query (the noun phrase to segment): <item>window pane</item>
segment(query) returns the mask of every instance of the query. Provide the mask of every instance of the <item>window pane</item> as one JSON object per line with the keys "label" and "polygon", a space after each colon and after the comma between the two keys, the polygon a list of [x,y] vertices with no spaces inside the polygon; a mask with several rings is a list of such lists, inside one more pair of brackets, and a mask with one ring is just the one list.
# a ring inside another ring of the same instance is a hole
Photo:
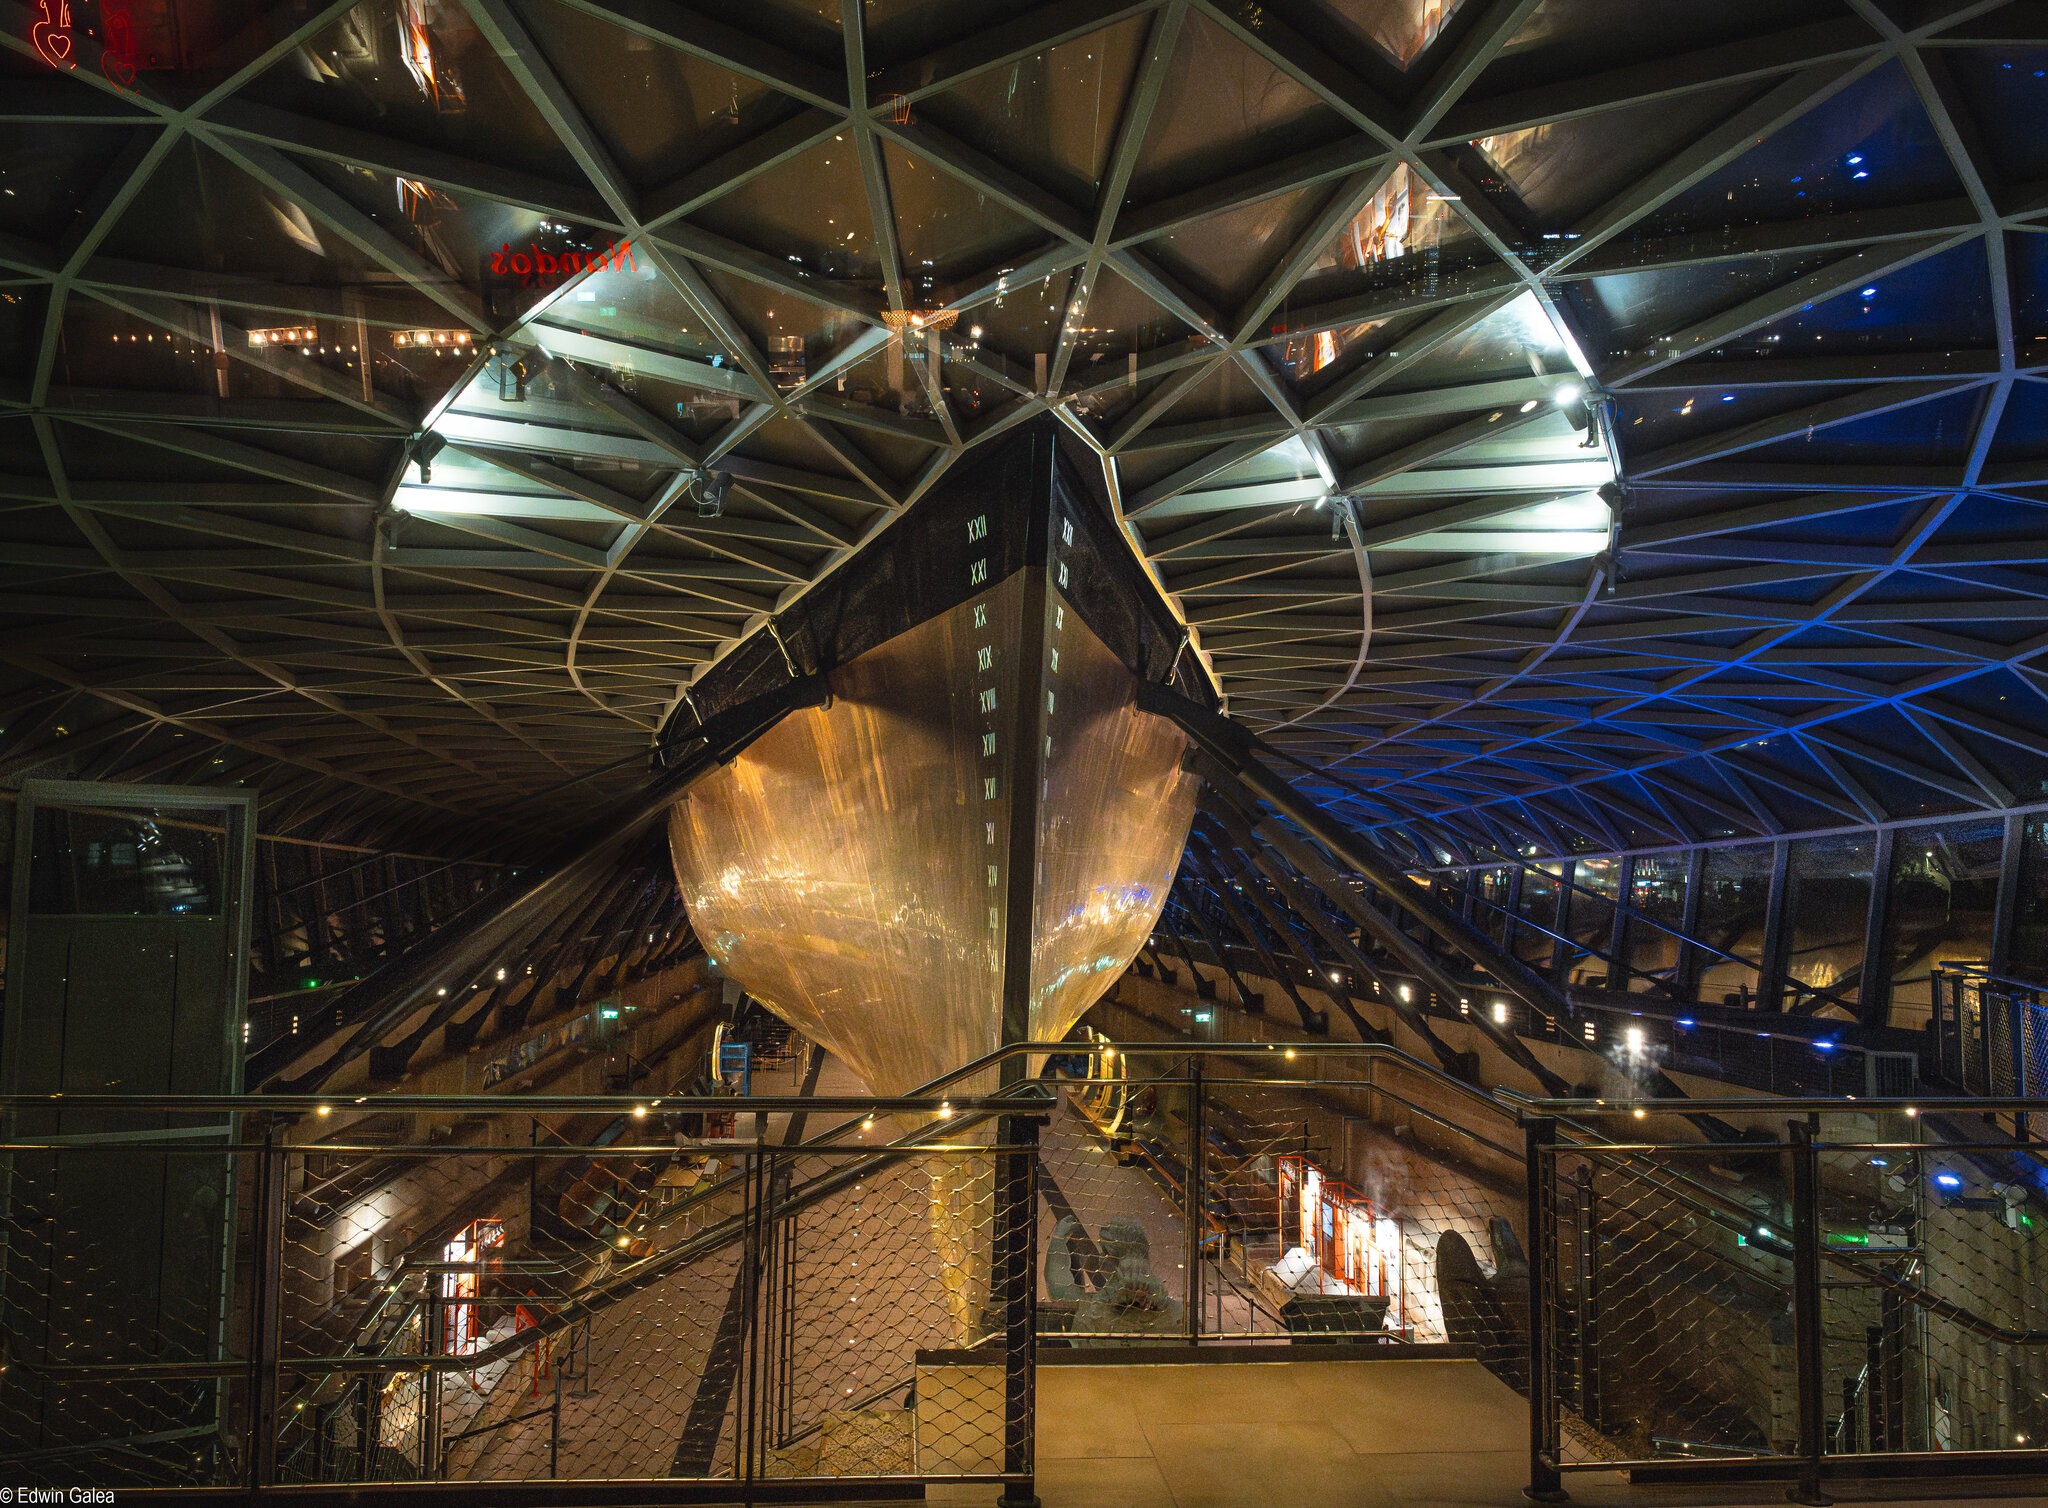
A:
{"label": "window pane", "polygon": [[[1653,990],[1655,981],[1647,976],[1673,980],[1678,963],[1678,942],[1675,933],[1683,923],[1689,854],[1680,852],[1638,856],[1634,865],[1629,904],[1642,916],[1630,918],[1626,929],[1625,958],[1630,968],[1629,989]],[[1673,930],[1665,932],[1653,921]]]}
{"label": "window pane", "polygon": [[[1568,904],[1568,933],[1577,947],[1605,952],[1611,940],[1615,900],[1617,895],[1620,861],[1613,858],[1581,858],[1575,862],[1572,878],[1574,889]],[[1604,985],[1610,968],[1599,958],[1584,956],[1575,958],[1571,982],[1593,986]]]}
{"label": "window pane", "polygon": [[1519,912],[1524,924],[1516,928],[1515,950],[1524,960],[1546,968],[1553,954],[1557,899],[1560,891],[1559,864],[1548,864],[1524,869]]}
{"label": "window pane", "polygon": [[1698,937],[1722,954],[1735,955],[1734,963],[1710,953],[1701,957],[1699,999],[1745,1008],[1753,1005],[1758,982],[1757,960],[1764,940],[1773,846],[1766,843],[1709,850],[1705,861],[1699,910]]}
{"label": "window pane", "polygon": [[[1785,917],[1788,940],[1786,964],[1786,1007],[1852,1005],[1859,999],[1875,857],[1874,835],[1843,835],[1794,841],[1790,846]],[[1821,998],[1811,1000],[1802,985]]]}
{"label": "window pane", "polygon": [[33,913],[71,915],[214,916],[220,911],[221,834],[197,826],[191,818],[37,807],[30,867],[30,908]]}
{"label": "window pane", "polygon": [[2024,822],[2014,915],[2010,973],[2028,981],[2048,981],[2048,817],[2036,816]]}
{"label": "window pane", "polygon": [[2002,856],[2003,818],[1990,818],[1902,829],[1897,833],[1890,873],[1886,957],[1891,983],[1891,1024],[1917,1028],[1931,1015],[1930,977],[1933,967],[1950,962],[1989,963]]}
{"label": "window pane", "polygon": [[1477,893],[1479,900],[1476,921],[1497,943],[1504,940],[1509,919],[1506,907],[1510,889],[1511,871],[1503,866],[1479,872]]}

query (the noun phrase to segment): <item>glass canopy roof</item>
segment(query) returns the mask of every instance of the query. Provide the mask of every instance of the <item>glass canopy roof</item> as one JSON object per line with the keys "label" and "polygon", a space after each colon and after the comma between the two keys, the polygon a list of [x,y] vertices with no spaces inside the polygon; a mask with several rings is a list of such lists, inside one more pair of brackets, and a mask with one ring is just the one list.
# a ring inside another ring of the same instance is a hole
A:
{"label": "glass canopy roof", "polygon": [[1013,0],[773,0],[747,7],[589,0],[372,0],[307,8],[249,0],[126,0],[127,28],[78,0],[63,41],[23,16],[0,60],[0,765],[148,778],[241,777],[264,789],[274,821],[389,823],[513,849],[602,793],[636,780],[651,734],[696,674],[993,437],[1050,409],[1092,450],[1128,541],[1169,595],[1231,711],[1329,778],[1321,794],[1420,850],[1677,842],[2027,804],[2047,797],[2048,159],[2048,50],[2036,6],[1947,0],[1735,0],[1697,8],[1585,0],[1276,0],[1252,9],[1176,0],[1086,6]]}

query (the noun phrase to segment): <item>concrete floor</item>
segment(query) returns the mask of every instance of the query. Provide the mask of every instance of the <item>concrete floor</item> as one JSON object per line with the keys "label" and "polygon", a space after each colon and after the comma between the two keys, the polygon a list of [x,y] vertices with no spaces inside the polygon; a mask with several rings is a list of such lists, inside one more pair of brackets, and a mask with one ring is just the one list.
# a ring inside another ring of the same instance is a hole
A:
{"label": "concrete floor", "polygon": [[[1046,1508],[1450,1508],[1521,1505],[1526,1472],[1526,1403],[1476,1363],[1455,1361],[1373,1361],[1140,1366],[1046,1366],[1039,1371],[1038,1492]],[[1630,1486],[1616,1474],[1570,1476],[1572,1500],[1589,1508],[1691,1508],[1784,1503],[1782,1486],[1768,1484],[1718,1489]],[[1957,1495],[1916,1498],[1885,1484],[1844,1484],[1832,1489],[1839,1500],[1934,1506],[1967,1500]],[[947,1508],[989,1508],[996,1492],[981,1488],[931,1488],[925,1501]],[[2048,1497],[1986,1487],[2001,1505],[2048,1504]]]}

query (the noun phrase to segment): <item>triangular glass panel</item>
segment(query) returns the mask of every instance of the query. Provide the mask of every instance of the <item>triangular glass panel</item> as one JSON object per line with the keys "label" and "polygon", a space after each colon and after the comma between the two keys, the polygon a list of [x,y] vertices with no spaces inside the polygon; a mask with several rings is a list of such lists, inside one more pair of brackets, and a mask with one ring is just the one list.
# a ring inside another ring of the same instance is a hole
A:
{"label": "triangular glass panel", "polygon": [[1638,0],[1541,0],[1504,48],[1501,60],[1485,75],[1484,89],[1489,94],[1554,82],[1560,77],[1579,77],[1647,60],[1689,53],[1724,43],[1841,16],[1840,0],[1719,0],[1711,6],[1645,6]]}
{"label": "triangular glass panel", "polygon": [[548,0],[515,0],[527,28],[627,178],[640,189],[657,189],[757,136],[797,112],[796,102],[758,81],[702,57],[610,25],[581,8]]}
{"label": "triangular glass panel", "polygon": [[778,386],[793,387],[817,373],[823,363],[849,339],[874,327],[850,312],[820,304],[780,288],[771,287],[732,273],[699,267],[699,271],[721,305],[778,373]]}
{"label": "triangular glass panel", "polygon": [[0,194],[0,232],[52,243],[74,228],[75,218],[94,195],[124,149],[140,134],[131,127],[48,122],[18,121],[9,123],[4,194]]}
{"label": "triangular glass panel", "polygon": [[1972,390],[1826,427],[1741,453],[1743,463],[1810,465],[1935,466],[1961,462],[1973,439],[1984,394]]}
{"label": "triangular glass panel", "polygon": [[1459,11],[1464,0],[1314,0],[1310,9],[1328,18],[1329,23],[1356,46],[1362,46],[1402,70],[1407,70],[1436,42]]}
{"label": "triangular glass panel", "polygon": [[623,342],[638,347],[672,353],[707,363],[715,355],[727,366],[733,365],[732,353],[725,349],[702,316],[650,264],[635,257],[630,266],[606,266],[603,270],[572,279],[536,313],[532,330],[573,332],[584,337]]}
{"label": "triangular glass panel", "polygon": [[796,418],[778,416],[747,435],[738,448],[738,454],[777,465],[814,473],[841,486],[856,485],[853,472],[834,448],[826,444],[807,424]]}
{"label": "triangular glass panel", "polygon": [[2022,360],[2029,365],[2048,360],[2048,232],[2015,232],[2006,237],[2014,294],[2014,320],[2017,334],[2027,353]]}
{"label": "triangular glass panel", "polygon": [[1124,103],[1138,67],[1151,19],[1139,15],[1005,66],[979,72],[950,89],[914,104],[912,113],[1013,168],[1080,210],[1093,205],[1115,141]]}
{"label": "triangular glass panel", "polygon": [[1437,284],[1447,271],[1465,266],[1480,244],[1470,225],[1406,165],[1397,166],[1351,218],[1326,243],[1282,306],[1298,312],[1380,288],[1416,286],[1427,295],[1438,291]]}
{"label": "triangular glass panel", "polygon": [[1036,0],[949,0],[936,6],[928,0],[863,0],[862,10],[867,56],[870,65],[880,67],[922,54],[1001,25],[1030,9]]}
{"label": "triangular glass panel", "polygon": [[[328,287],[403,286],[398,275],[376,264],[347,240],[314,220],[298,203],[259,182],[216,153],[189,140],[173,147],[101,243],[102,255],[205,271],[227,268],[274,283]],[[191,212],[196,203],[208,207],[204,215]]]}
{"label": "triangular glass panel", "polygon": [[630,243],[556,217],[362,167],[312,159],[302,164],[307,172],[353,204],[366,219],[381,227],[396,243],[446,274],[452,282],[477,291],[493,322],[507,323],[554,296],[557,290],[580,281],[581,270],[596,260],[638,263]]}
{"label": "triangular glass panel", "polygon": [[929,310],[943,301],[940,286],[1012,264],[1019,255],[1048,241],[1049,233],[966,182],[888,141],[882,148],[902,263],[906,305]]}
{"label": "triangular glass panel", "polygon": [[1348,324],[1292,334],[1283,341],[1268,344],[1260,349],[1275,363],[1293,390],[1304,396],[1312,396],[1349,375],[1399,339],[1401,330],[1412,328],[1414,320],[1392,320]]}
{"label": "triangular glass panel", "polygon": [[1472,144],[1489,174],[1511,190],[1536,228],[1559,234],[1562,250],[1579,220],[1620,196],[1690,143],[1726,120],[1760,91],[1755,84],[1689,92],[1675,97],[1547,123],[1477,139]]}
{"label": "triangular glass panel", "polygon": [[1574,368],[1570,352],[1534,294],[1525,293],[1442,343],[1387,381],[1385,392],[1406,392],[1515,377],[1571,374]]}
{"label": "triangular glass panel", "polygon": [[1106,440],[1115,432],[1119,420],[1141,401],[1152,396],[1168,378],[1114,380],[1079,394],[1070,401],[1070,411],[1089,425],[1093,432]]}
{"label": "triangular glass panel", "polygon": [[1271,401],[1236,361],[1224,358],[1215,361],[1207,375],[1188,389],[1166,412],[1163,422],[1175,425],[1193,424],[1214,420],[1275,413]]}
{"label": "triangular glass panel", "polygon": [[992,363],[979,348],[977,341],[963,336],[947,346],[941,369],[945,397],[964,425],[971,425],[1006,407],[1018,397],[1013,389],[975,368],[1001,364],[1000,356]]}
{"label": "triangular glass panel", "polygon": [[1162,267],[1220,308],[1237,308],[1258,288],[1263,278],[1299,237],[1328,197],[1327,185],[1318,185],[1258,200],[1219,214],[1190,222],[1146,244],[1146,250]]}
{"label": "triangular glass panel", "polygon": [[752,28],[760,35],[772,37],[780,44],[806,58],[835,67],[843,67],[844,49],[841,0],[748,0],[753,15]]}
{"label": "triangular glass panel", "polygon": [[1782,358],[1844,353],[1896,353],[1995,349],[1996,340],[1989,279],[1982,242],[1972,240],[1933,257],[1923,258],[1828,299],[1812,303],[1720,347],[1715,354]]}
{"label": "triangular glass panel", "polygon": [[2012,129],[2012,123],[2028,120],[2039,122],[2048,103],[2048,46],[2005,47],[1944,49],[1941,55],[1962,95],[1994,176],[2008,183],[2034,182],[2048,175],[2048,133],[2038,129]]}
{"label": "triangular glass panel", "polygon": [[1594,349],[1587,354],[1613,361],[1645,347],[1656,337],[1674,334],[1718,311],[1735,307],[1772,288],[1785,285],[1824,265],[1830,258],[1825,253],[1802,257],[1765,256],[1717,261],[1708,269],[1693,265],[1614,274],[1565,283],[1560,290]]}
{"label": "triangular glass panel", "polygon": [[1673,234],[1774,221],[1811,218],[1907,204],[1921,204],[1963,194],[1963,187],[1904,70],[1896,63],[1888,63],[1835,94],[1737,159],[1641,221],[1645,234]]}
{"label": "triangular glass panel", "polygon": [[1829,385],[1781,383],[1739,388],[1713,386],[1707,372],[1697,372],[1702,385],[1695,388],[1623,389],[1617,394],[1616,435],[1626,456],[1638,461],[1657,451],[1813,405],[1838,397],[1842,389]]}
{"label": "triangular glass panel", "polygon": [[921,373],[929,357],[926,342],[914,338],[907,342],[892,334],[881,349],[837,374],[821,395],[830,401],[879,410],[906,419],[935,420],[935,414]]}
{"label": "triangular glass panel", "polygon": [[[63,306],[63,330],[52,375],[59,387],[98,387],[220,397],[221,387],[213,362],[213,342],[205,311],[194,306],[183,330],[171,330],[76,292]],[[263,350],[272,365],[316,369],[335,383],[356,384],[360,354],[354,328],[295,316],[279,316],[308,337],[303,343]],[[228,361],[226,393],[239,399],[310,402],[320,396],[315,389],[242,361]],[[223,335],[240,351],[251,346],[231,322],[235,317],[223,310]]]}
{"label": "triangular glass panel", "polygon": [[[49,296],[48,287],[27,283],[0,284],[0,370],[23,372],[33,370],[43,335]],[[59,361],[64,356],[60,346]]]}
{"label": "triangular glass panel", "polygon": [[1031,381],[1034,357],[1052,352],[1065,313],[1073,280],[1072,272],[1062,271],[1039,279],[1024,281],[1001,280],[996,297],[976,304],[963,313],[961,322],[983,329],[983,335],[971,337],[981,343],[978,359],[1027,384]]}
{"label": "triangular glass panel", "polygon": [[914,478],[937,452],[935,447],[906,436],[870,428],[850,426],[836,426],[846,442],[873,463],[873,468],[899,489]]}
{"label": "triangular glass panel", "polygon": [[[2014,383],[2008,396],[1991,455],[1993,462],[2048,459],[2048,384],[2038,380],[2021,379]],[[2038,512],[2031,514],[2034,525],[2039,526]]]}
{"label": "triangular glass panel", "polygon": [[[574,159],[460,5],[450,0],[363,0],[341,20],[278,62],[243,91],[241,97],[307,118],[432,147],[579,186],[587,184]],[[299,145],[310,132],[296,132],[281,145]]]}
{"label": "triangular glass panel", "polygon": [[850,141],[838,136],[776,165],[772,170],[745,181],[691,215],[690,222],[776,259],[793,261],[814,275],[879,287],[881,268],[856,150]]}
{"label": "triangular glass panel", "polygon": [[1207,345],[1186,325],[1113,270],[1105,268],[1098,275],[1086,308],[1073,312],[1076,367],[1120,358],[1129,353],[1143,353],[1185,342]]}
{"label": "triangular glass panel", "polygon": [[1189,13],[1169,65],[1131,183],[1130,199],[1138,204],[1151,202],[1340,138],[1350,130],[1344,118],[1295,81],[1198,13]]}

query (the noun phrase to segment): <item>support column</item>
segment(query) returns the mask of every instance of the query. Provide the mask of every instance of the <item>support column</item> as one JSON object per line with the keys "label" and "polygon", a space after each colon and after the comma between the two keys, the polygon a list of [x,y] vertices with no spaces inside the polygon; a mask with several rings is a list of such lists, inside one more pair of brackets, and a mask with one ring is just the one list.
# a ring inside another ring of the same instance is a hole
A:
{"label": "support column", "polygon": [[998,1500],[999,1508],[1041,1508],[1035,1489],[1035,1351],[1037,1327],[1037,1166],[1040,1120],[1034,1116],[1004,1116],[999,1121],[999,1138],[1005,1150],[998,1153],[994,1220],[994,1287],[1002,1305],[1004,1385],[1004,1474],[1008,1479]]}
{"label": "support column", "polygon": [[1792,1166],[1793,1318],[1794,1322],[1800,1465],[1796,1486],[1788,1495],[1793,1501],[1823,1506],[1834,1501],[1822,1491],[1821,1472],[1825,1441],[1825,1406],[1823,1370],[1820,1261],[1819,1168],[1811,1118],[1789,1123]]}
{"label": "support column", "polygon": [[1555,1459],[1557,1414],[1552,1353],[1555,1343],[1548,1325],[1557,1247],[1551,1184],[1555,1176],[1556,1123],[1544,1118],[1532,1118],[1524,1122],[1525,1158],[1525,1225],[1529,1248],[1528,1274],[1529,1480],[1523,1494],[1533,1502],[1554,1503],[1568,1500]]}

